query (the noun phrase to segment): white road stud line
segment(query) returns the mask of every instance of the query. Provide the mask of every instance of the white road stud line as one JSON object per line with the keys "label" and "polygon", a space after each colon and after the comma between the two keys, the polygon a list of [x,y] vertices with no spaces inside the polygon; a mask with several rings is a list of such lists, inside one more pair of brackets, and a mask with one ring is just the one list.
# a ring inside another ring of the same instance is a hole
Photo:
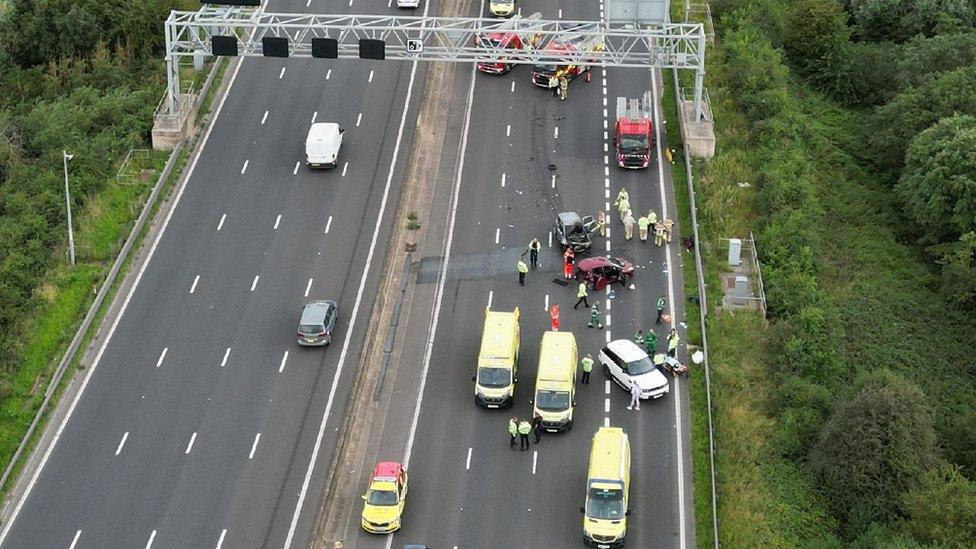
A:
{"label": "white road stud line", "polygon": [[511,93],[514,93],[515,91],[515,84],[516,84],[514,80],[511,83]]}
{"label": "white road stud line", "polygon": [[610,412],[610,400],[609,398],[605,398],[604,406],[604,410],[605,414]]}
{"label": "white road stud line", "polygon": [[562,18],[563,17],[562,10],[563,9],[559,9],[558,12],[558,18]]}
{"label": "white road stud line", "polygon": [[151,549],[152,546],[155,538],[157,534],[157,530],[153,529],[145,547],[145,549]]}
{"label": "white road stud line", "polygon": [[231,347],[227,347],[223,356],[221,363],[220,362],[220,367],[225,367],[225,366],[227,362],[231,351]]}
{"label": "white road stud line", "polygon": [[278,214],[276,218],[276,220],[273,227],[274,230],[277,230],[280,224],[281,219],[282,215],[280,214]]}
{"label": "white road stud line", "polygon": [[491,290],[489,291],[487,307],[490,309],[492,304],[493,296],[493,290]]}
{"label": "white road stud line", "polygon": [[610,197],[610,192],[609,188],[605,188],[605,199],[609,199]]}
{"label": "white road stud line", "polygon": [[217,230],[218,231],[220,231],[224,222],[226,218],[226,213],[223,213],[218,223]]}
{"label": "white road stud line", "polygon": [[309,278],[304,294],[304,297],[308,297],[313,281],[313,278]]}
{"label": "white road stud line", "polygon": [[501,177],[501,186],[503,189],[506,185],[506,174],[503,173]]}
{"label": "white road stud line", "polygon": [[261,436],[261,432],[258,432],[255,437],[250,450],[248,458],[249,460],[253,459],[257,447]]}
{"label": "white road stud line", "polygon": [[249,164],[249,159],[247,160],[245,160],[240,173],[243,174],[245,173],[247,168]]}
{"label": "white road stud line", "polygon": [[350,8],[353,4],[353,0],[349,0],[349,3],[348,5]]}
{"label": "white road stud line", "polygon": [[609,313],[605,315],[605,327],[609,329],[609,328],[611,325],[611,316]]}
{"label": "white road stud line", "polygon": [[610,252],[610,242],[608,239],[606,242],[606,251],[609,252]]}
{"label": "white road stud line", "polygon": [[250,291],[253,292],[255,291],[257,284],[259,280],[259,275],[255,275],[255,276],[250,287]]}
{"label": "white road stud line", "polygon": [[311,123],[315,123],[317,116],[317,111],[314,111],[313,114],[311,121]]}
{"label": "white road stud line", "polygon": [[361,125],[362,117],[362,113],[360,112],[357,117],[356,126],[357,127],[359,127]]}
{"label": "white road stud line", "polygon": [[511,132],[511,126],[509,123],[506,128],[506,135],[507,137],[510,136]]}
{"label": "white road stud line", "polygon": [[156,363],[156,368],[160,367],[163,362],[168,351],[168,347],[167,347],[162,350],[162,351]]}
{"label": "white road stud line", "polygon": [[546,294],[545,296],[545,300],[544,311],[548,311],[549,309],[549,294]]}
{"label": "white road stud line", "polygon": [[606,331],[605,334],[605,341],[606,343],[610,343],[611,339],[611,333],[610,331]]}
{"label": "white road stud line", "polygon": [[324,233],[324,234],[328,234],[328,233],[330,229],[333,218],[333,216],[329,215]]}
{"label": "white road stud line", "polygon": [[611,389],[611,381],[609,380],[605,380],[605,394],[609,396]]}
{"label": "white road stud line", "polygon": [[286,67],[282,67],[279,75],[279,79],[282,79],[285,73]]}
{"label": "white road stud line", "polygon": [[281,360],[280,365],[278,371],[279,374],[283,372],[287,360],[289,355],[289,351],[285,351]]}
{"label": "white road stud line", "polygon": [[186,448],[184,453],[186,454],[190,453],[195,442],[196,436],[197,438],[197,434],[195,431],[191,436],[191,437]]}
{"label": "white road stud line", "polygon": [[117,446],[117,448],[115,452],[115,456],[121,455],[120,454],[129,435],[129,432],[125,432]]}
{"label": "white road stud line", "polygon": [[[608,202],[606,202],[604,208],[604,209],[609,211],[610,209],[610,203]],[[610,228],[608,227],[607,227],[608,229]]]}
{"label": "white road stud line", "polygon": [[261,125],[264,125],[268,117],[269,112],[267,109],[264,113],[264,114],[261,121]]}
{"label": "white road stud line", "polygon": [[[215,549],[222,549],[222,545],[224,541],[227,531],[226,529],[223,529],[218,539]],[[311,0],[309,0],[310,3]]]}
{"label": "white road stud line", "polygon": [[343,177],[346,175],[349,163],[346,161],[344,163],[341,175]]}
{"label": "white road stud line", "polygon": [[604,419],[604,427],[610,427],[610,418],[607,416],[605,416]]}
{"label": "white road stud line", "polygon": [[552,239],[553,235],[552,231],[549,231],[548,234],[548,246],[551,247],[552,247]]}
{"label": "white road stud line", "polygon": [[79,539],[82,532],[81,530],[77,530],[77,531],[70,545],[69,544],[69,549],[75,549],[77,543]]}
{"label": "white road stud line", "polygon": [[533,453],[532,470],[532,474],[535,475],[537,466],[538,451],[534,449]]}
{"label": "white road stud line", "polygon": [[[53,436],[31,478],[0,533],[0,545],[1,547],[25,502],[29,496],[84,392],[118,326],[137,287],[180,201],[189,180],[212,132],[214,124],[209,124],[202,141],[189,165],[188,171],[177,191],[171,207],[163,220],[162,227],[150,247],[145,260],[140,268],[132,285],[110,327],[108,332],[91,365],[87,370],[84,378]],[[229,92],[221,97],[213,116],[213,120],[218,119]],[[228,84],[230,91],[241,66],[239,62],[235,67]],[[81,533],[80,529],[70,547],[73,548]]]}
{"label": "white road stud line", "polygon": [[295,167],[293,171],[293,175],[296,175],[298,170],[300,166],[300,161],[296,161],[296,163]]}
{"label": "white road stud line", "polygon": [[373,79],[374,75],[374,70],[370,70],[369,76],[368,79],[368,83],[371,83]]}
{"label": "white road stud line", "polygon": [[553,135],[554,139],[558,139],[559,135],[559,130],[558,126],[555,126]]}
{"label": "white road stud line", "polygon": [[496,228],[494,242],[497,245],[499,243],[500,237],[500,228]]}
{"label": "white road stud line", "polygon": [[471,459],[472,455],[472,449],[470,446],[468,449],[466,461],[466,470],[470,470]]}
{"label": "white road stud line", "polygon": [[[340,377],[348,351],[368,277],[363,275],[360,280],[350,322],[336,368],[329,394],[319,427],[304,479],[298,497],[283,547],[283,549],[290,549],[318,457],[321,448],[327,421],[331,412]],[[394,170],[401,145],[418,64],[415,60],[412,66],[400,122],[389,169],[370,245],[367,254],[363,272],[369,272],[376,246],[383,216],[385,212],[394,174]],[[427,16],[430,4],[426,2],[424,8],[423,16]],[[392,536],[389,536],[388,543],[392,543]]]}
{"label": "white road stud line", "polygon": [[331,74],[332,70],[333,69],[328,69],[327,72],[326,76],[326,80],[330,79]]}
{"label": "white road stud line", "polygon": [[551,174],[551,188],[555,188],[556,182],[556,177],[554,173],[552,176]]}

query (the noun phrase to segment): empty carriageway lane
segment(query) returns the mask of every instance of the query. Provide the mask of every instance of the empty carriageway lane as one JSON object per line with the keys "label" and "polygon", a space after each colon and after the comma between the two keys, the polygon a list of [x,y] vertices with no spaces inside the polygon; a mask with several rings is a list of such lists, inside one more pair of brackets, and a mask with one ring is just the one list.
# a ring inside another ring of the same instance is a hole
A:
{"label": "empty carriageway lane", "polygon": [[[365,261],[377,224],[388,228],[391,209],[379,216],[400,121],[409,65],[376,66],[372,83],[366,64],[333,64],[328,82],[322,65],[280,75],[283,64],[265,60],[245,61],[173,214],[95,367],[89,370],[87,385],[24,499],[14,502],[17,517],[4,528],[4,547],[103,547],[157,545],[176,547],[274,545],[283,544],[308,468],[311,451],[338,366],[339,348],[306,351],[293,346],[295,323],[305,294],[338,299],[343,312],[336,340],[342,344],[357,297],[362,297],[360,313],[367,311],[376,287],[376,265],[364,278]],[[329,113],[347,126],[346,171],[316,172],[292,169],[301,158],[304,133],[314,112]],[[306,505],[314,508],[322,474],[312,474]],[[346,355],[357,357],[364,320],[360,319]],[[308,517],[297,522],[295,540],[307,539]],[[343,400],[350,379],[344,374],[334,394]],[[320,456],[330,456],[334,440],[326,435]],[[381,255],[386,231],[374,235]],[[395,202],[397,188],[394,184],[386,200]],[[291,355],[278,373],[285,351]]]}

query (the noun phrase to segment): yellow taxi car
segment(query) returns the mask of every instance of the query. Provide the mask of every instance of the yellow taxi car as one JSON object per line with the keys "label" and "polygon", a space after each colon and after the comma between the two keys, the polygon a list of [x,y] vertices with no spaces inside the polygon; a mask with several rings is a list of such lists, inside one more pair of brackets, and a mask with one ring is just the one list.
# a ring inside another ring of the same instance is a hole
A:
{"label": "yellow taxi car", "polygon": [[498,17],[508,17],[513,15],[516,11],[515,0],[489,0],[489,10],[492,15]]}
{"label": "yellow taxi car", "polygon": [[371,533],[382,534],[394,532],[400,528],[407,490],[408,479],[406,471],[399,462],[380,462],[374,468],[366,494],[362,496],[365,502],[363,507],[361,524],[363,529]]}

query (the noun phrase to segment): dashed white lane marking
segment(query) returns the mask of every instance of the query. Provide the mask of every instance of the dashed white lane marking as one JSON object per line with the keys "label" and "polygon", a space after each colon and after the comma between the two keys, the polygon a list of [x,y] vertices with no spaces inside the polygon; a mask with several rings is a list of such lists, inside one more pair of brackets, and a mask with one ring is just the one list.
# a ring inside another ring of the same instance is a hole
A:
{"label": "dashed white lane marking", "polygon": [[610,409],[610,399],[605,397],[604,408],[605,413],[609,413]]}
{"label": "dashed white lane marking", "polygon": [[156,366],[157,368],[160,367],[163,362],[168,351],[168,347],[167,347],[162,350],[162,351],[157,361]]}
{"label": "dashed white lane marking", "polygon": [[255,291],[255,289],[259,280],[259,275],[255,275],[255,276],[252,282],[250,289],[251,292]]}
{"label": "dashed white lane marking", "polygon": [[487,307],[490,309],[491,307],[492,302],[493,298],[493,291],[489,291]]}
{"label": "dashed white lane marking", "polygon": [[327,72],[326,76],[326,80],[328,80],[329,79],[331,75],[332,69],[328,69]]}
{"label": "dashed white lane marking", "polygon": [[500,235],[500,228],[496,228],[495,234],[495,238],[494,240],[495,244],[498,244],[499,243]]}
{"label": "dashed white lane marking", "polygon": [[547,311],[549,310],[549,294],[546,294],[545,297],[545,301],[544,310]]}
{"label": "dashed white lane marking", "polygon": [[534,449],[533,453],[532,472],[533,475],[537,474],[536,473],[537,461],[538,455],[538,451]]}
{"label": "dashed white lane marking", "polygon": [[289,355],[289,351],[285,351],[281,360],[280,365],[278,371],[279,374],[283,372],[287,360]]}
{"label": "dashed white lane marking", "polygon": [[242,167],[241,172],[241,174],[244,174],[249,164],[249,160],[245,160],[245,162]]}
{"label": "dashed white lane marking", "polygon": [[315,123],[317,116],[317,111],[314,111],[313,114],[311,121],[311,123]]}
{"label": "dashed white lane marking", "polygon": [[81,530],[78,530],[75,535],[69,547],[69,549],[75,549],[77,543],[79,539],[82,532]]}
{"label": "dashed white lane marking", "polygon": [[229,355],[231,351],[231,347],[227,347],[223,356],[222,360],[220,364],[220,367],[224,367],[228,361]]}
{"label": "dashed white lane marking", "polygon": [[153,530],[149,538],[145,547],[145,549],[151,549],[152,546],[157,533],[157,530]]}
{"label": "dashed white lane marking", "polygon": [[603,122],[603,126],[604,130],[607,130],[608,128],[608,124],[607,120],[604,120]]}
{"label": "dashed white lane marking", "polygon": [[509,123],[506,128],[506,136],[510,136],[511,129],[511,125]]}
{"label": "dashed white lane marking", "polygon": [[280,224],[281,219],[282,215],[280,214],[278,214],[275,221],[273,229],[276,230],[277,230]]}
{"label": "dashed white lane marking", "polygon": [[353,4],[353,0],[349,0],[349,2],[348,6],[350,6],[350,8]]}
{"label": "dashed white lane marking", "polygon": [[466,470],[470,470],[470,466],[472,454],[472,449],[470,446],[468,449],[466,461]]}
{"label": "dashed white lane marking", "polygon": [[515,83],[514,79],[511,83],[511,93],[514,93],[515,91]]}
{"label": "dashed white lane marking", "polygon": [[603,110],[603,116],[604,118],[608,117],[608,111],[605,107]]}
{"label": "dashed white lane marking", "polygon": [[555,126],[553,136],[554,134],[554,139],[558,139],[559,135],[559,130],[558,126]]}
{"label": "dashed white lane marking", "polygon": [[308,297],[312,283],[313,283],[313,278],[309,278],[304,294],[304,297]]}
{"label": "dashed white lane marking", "polygon": [[191,437],[187,446],[184,453],[189,454],[190,453],[195,442],[196,436],[197,438],[197,434],[195,431],[191,436]]}
{"label": "dashed white lane marking", "polygon": [[282,79],[285,73],[286,67],[282,67],[280,72],[279,75],[279,79]]}
{"label": "dashed white lane marking", "polygon": [[501,177],[501,186],[503,189],[506,185],[506,174],[503,173]]}
{"label": "dashed white lane marking", "polygon": [[609,313],[611,309],[611,305],[612,303],[610,299],[606,299],[608,300],[605,300],[605,311]]}
{"label": "dashed white lane marking", "polygon": [[220,231],[224,222],[226,218],[226,213],[223,213],[221,217],[218,224],[217,229],[217,231]]}
{"label": "dashed white lane marking", "polygon": [[610,192],[609,188],[605,188],[605,199],[609,199],[610,197]]}
{"label": "dashed white lane marking", "polygon": [[330,215],[328,218],[324,233],[324,234],[328,234],[328,233],[330,229],[333,218],[334,217]]}
{"label": "dashed white lane marking", "polygon": [[604,162],[605,164],[609,164],[609,159],[608,155],[605,155],[604,158]]}
{"label": "dashed white lane marking", "polygon": [[369,76],[368,79],[368,83],[371,83],[373,79],[374,75],[374,70],[370,70]]}
{"label": "dashed white lane marking", "polygon": [[261,433],[259,433],[261,432],[257,433],[251,447],[248,458],[249,460],[253,459],[254,455],[260,439]]}
{"label": "dashed white lane marking", "polygon": [[548,246],[551,247],[552,247],[552,239],[553,235],[552,231],[549,231],[548,236]]}
{"label": "dashed white lane marking", "polygon": [[268,117],[270,111],[266,110],[263,116],[261,121],[261,125],[264,125]]}
{"label": "dashed white lane marking", "polygon": [[606,142],[603,143],[604,151],[606,154],[609,150],[609,144]]}
{"label": "dashed white lane marking", "polygon": [[606,331],[605,334],[605,339],[606,343],[610,343],[611,339],[611,333],[610,331]]}
{"label": "dashed white lane marking", "polygon": [[[226,535],[227,531],[226,529],[223,529],[220,535],[216,545],[215,549],[221,549]],[[310,3],[311,0],[309,0]]]}
{"label": "dashed white lane marking", "polygon": [[129,435],[129,432],[125,432],[117,446],[117,448],[115,452],[115,456],[121,455],[120,454]]}
{"label": "dashed white lane marking", "polygon": [[603,100],[603,106],[606,107],[607,105],[607,99],[604,95]]}
{"label": "dashed white lane marking", "polygon": [[610,240],[606,241],[606,251],[609,252],[610,250]]}
{"label": "dashed white lane marking", "polygon": [[605,315],[605,325],[608,330],[611,324],[611,316],[609,313]]}
{"label": "dashed white lane marking", "polygon": [[348,161],[344,163],[341,175],[343,177],[346,175],[349,163],[348,162]]}
{"label": "dashed white lane marking", "polygon": [[558,18],[562,18],[563,16],[562,11],[560,8],[558,11]]}
{"label": "dashed white lane marking", "polygon": [[[607,166],[605,166],[604,171],[605,177],[609,177],[609,167]],[[606,122],[605,120],[604,122]]]}
{"label": "dashed white lane marking", "polygon": [[[604,209],[607,210],[611,209],[610,208],[610,203],[606,201]],[[609,227],[608,228],[609,230]]]}
{"label": "dashed white lane marking", "polygon": [[296,175],[298,170],[300,166],[300,161],[296,161],[296,163],[295,167],[293,171],[293,175]]}
{"label": "dashed white lane marking", "polygon": [[604,417],[604,427],[610,427],[610,418],[608,417]]}
{"label": "dashed white lane marking", "polygon": [[610,394],[611,386],[611,381],[609,380],[605,380],[605,394],[608,395]]}
{"label": "dashed white lane marking", "polygon": [[362,113],[360,112],[357,117],[356,126],[357,127],[359,127],[361,125],[362,117]]}

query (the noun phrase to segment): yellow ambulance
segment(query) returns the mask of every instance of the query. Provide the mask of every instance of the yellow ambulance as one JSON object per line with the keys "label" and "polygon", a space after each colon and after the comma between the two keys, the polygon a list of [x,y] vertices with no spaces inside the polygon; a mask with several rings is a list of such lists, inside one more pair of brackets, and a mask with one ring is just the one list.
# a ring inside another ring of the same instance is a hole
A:
{"label": "yellow ambulance", "polygon": [[540,417],[543,429],[552,432],[571,430],[573,423],[573,415],[575,404],[576,370],[578,361],[576,340],[571,332],[548,331],[544,333],[541,343],[533,403],[533,417]]}
{"label": "yellow ambulance", "polygon": [[628,435],[619,427],[602,427],[593,435],[586,489],[585,506],[579,509],[583,514],[583,538],[586,545],[601,548],[620,547],[624,545],[627,526],[627,518],[632,512],[628,509],[629,499],[630,467],[631,456]]}
{"label": "yellow ambulance", "polygon": [[513,312],[493,311],[487,308],[476,374],[472,379],[475,383],[474,391],[476,404],[486,408],[498,408],[510,406],[514,403],[514,392],[517,381],[520,339],[520,328],[519,323],[520,311],[517,306]]}

